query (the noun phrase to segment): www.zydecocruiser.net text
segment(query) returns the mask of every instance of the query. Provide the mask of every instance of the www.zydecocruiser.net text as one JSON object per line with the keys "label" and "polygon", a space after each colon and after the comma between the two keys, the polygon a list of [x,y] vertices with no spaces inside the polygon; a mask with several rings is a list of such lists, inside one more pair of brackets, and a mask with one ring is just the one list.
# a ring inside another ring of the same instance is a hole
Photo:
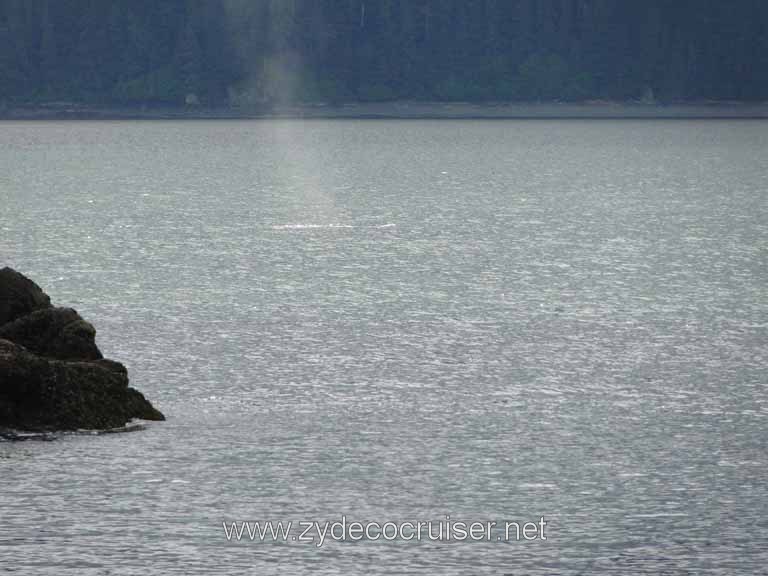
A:
{"label": "www.zydecocruiser.net text", "polygon": [[339,521],[238,521],[222,522],[224,536],[228,541],[243,542],[292,542],[310,544],[320,547],[327,542],[389,541],[494,542],[514,542],[539,540],[546,541],[546,519],[542,517],[535,521],[520,522],[516,521],[466,521],[452,520],[450,515],[439,521],[371,522],[350,521],[343,515]]}

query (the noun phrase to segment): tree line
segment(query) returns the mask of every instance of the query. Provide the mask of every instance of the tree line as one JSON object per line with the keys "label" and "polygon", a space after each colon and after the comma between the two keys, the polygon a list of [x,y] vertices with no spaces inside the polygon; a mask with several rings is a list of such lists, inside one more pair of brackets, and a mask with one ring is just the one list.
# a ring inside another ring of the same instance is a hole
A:
{"label": "tree line", "polygon": [[382,101],[400,99],[463,101],[532,101],[639,100],[662,102],[714,100],[768,101],[768,2],[762,0],[433,0],[0,0],[0,103],[78,102],[101,105],[183,104],[253,106],[292,101],[311,102]]}

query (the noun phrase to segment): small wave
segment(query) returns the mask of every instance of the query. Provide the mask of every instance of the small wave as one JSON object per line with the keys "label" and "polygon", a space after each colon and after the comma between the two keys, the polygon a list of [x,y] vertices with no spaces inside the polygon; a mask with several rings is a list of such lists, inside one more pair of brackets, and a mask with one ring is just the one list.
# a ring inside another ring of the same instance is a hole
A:
{"label": "small wave", "polygon": [[0,429],[0,442],[21,441],[52,441],[58,439],[55,434],[47,432],[20,432],[12,430]]}
{"label": "small wave", "polygon": [[310,229],[325,229],[348,228],[356,228],[352,225],[338,224],[286,224],[282,225],[274,225],[270,227],[275,230]]}
{"label": "small wave", "polygon": [[522,483],[517,486],[522,489],[554,489],[558,487],[554,484],[546,483]]}
{"label": "small wave", "polygon": [[657,513],[636,514],[631,516],[633,518],[666,518],[685,517],[689,517],[689,513],[679,512],[661,512]]}
{"label": "small wave", "polygon": [[371,228],[378,229],[395,227],[395,223],[389,223],[380,225],[368,226],[363,226],[347,224],[335,224],[290,224],[272,225],[270,228],[274,230],[294,230],[317,229],[342,229],[365,228]]}
{"label": "small wave", "polygon": [[53,441],[57,440],[62,436],[92,436],[133,432],[146,430],[146,425],[136,422],[131,422],[123,426],[113,428],[93,430],[82,429],[70,431],[44,432],[28,432],[9,429],[0,429],[0,442],[7,441]]}

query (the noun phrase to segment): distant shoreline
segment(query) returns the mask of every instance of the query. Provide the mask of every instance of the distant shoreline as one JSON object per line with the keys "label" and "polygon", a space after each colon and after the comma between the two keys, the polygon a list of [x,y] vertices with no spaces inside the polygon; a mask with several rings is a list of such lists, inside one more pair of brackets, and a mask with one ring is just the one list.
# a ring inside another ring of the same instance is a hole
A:
{"label": "distant shoreline", "polygon": [[380,103],[350,103],[337,105],[319,104],[284,105],[259,108],[147,107],[92,107],[76,104],[59,103],[0,108],[0,120],[126,120],[303,119],[565,119],[768,119],[768,103],[684,103],[664,105],[633,103],[601,102],[575,103],[489,103],[396,101]]}

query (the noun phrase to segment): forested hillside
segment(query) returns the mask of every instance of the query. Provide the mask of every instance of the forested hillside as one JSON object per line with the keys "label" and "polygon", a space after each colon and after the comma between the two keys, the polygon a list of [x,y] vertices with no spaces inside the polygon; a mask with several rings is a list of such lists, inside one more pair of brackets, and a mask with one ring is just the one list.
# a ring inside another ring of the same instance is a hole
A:
{"label": "forested hillside", "polygon": [[768,0],[121,0],[0,0],[0,104],[64,101],[101,105],[182,104],[250,106],[289,101],[374,101],[400,99],[490,101],[576,101],[594,99],[661,101],[720,100],[768,100]]}

